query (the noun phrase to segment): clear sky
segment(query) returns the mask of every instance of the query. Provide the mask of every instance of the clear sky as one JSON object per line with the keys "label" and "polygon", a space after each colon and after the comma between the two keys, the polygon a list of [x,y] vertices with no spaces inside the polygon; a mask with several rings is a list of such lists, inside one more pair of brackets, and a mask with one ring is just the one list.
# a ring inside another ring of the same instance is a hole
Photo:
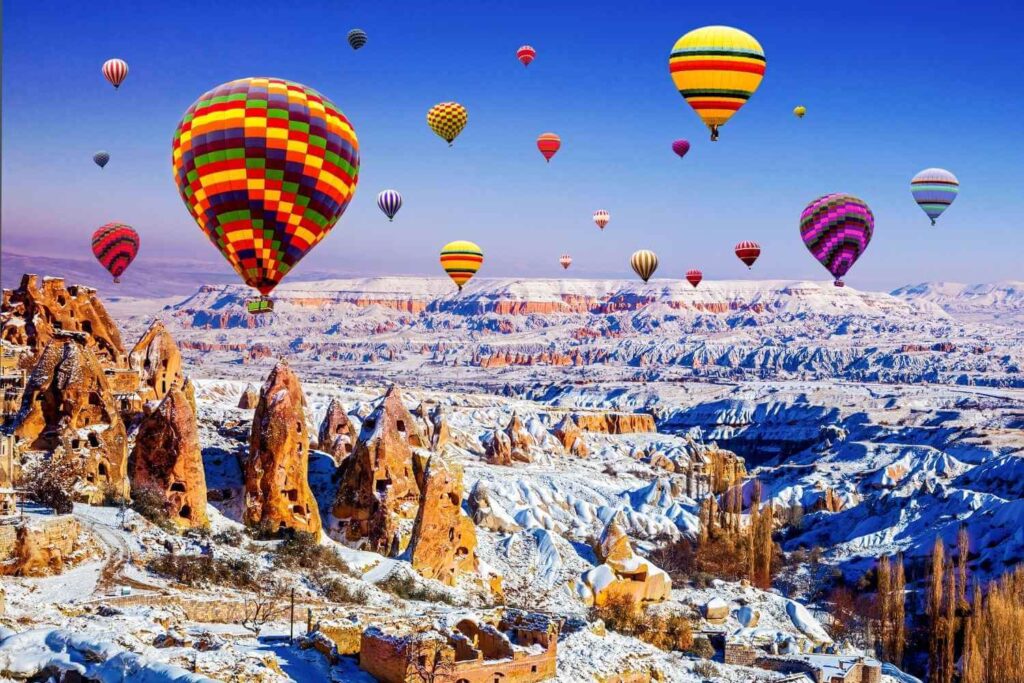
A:
{"label": "clear sky", "polygon": [[[178,198],[170,167],[170,140],[181,114],[203,91],[239,76],[273,76],[298,81],[322,91],[347,114],[359,137],[363,165],[355,199],[333,231],[291,275],[297,280],[305,269],[339,274],[440,274],[436,253],[447,240],[471,239],[487,253],[482,276],[561,276],[558,255],[570,252],[576,277],[629,277],[628,256],[637,248],[653,248],[662,259],[658,277],[681,277],[689,267],[703,268],[706,278],[830,278],[803,248],[796,226],[804,204],[825,192],[847,192],[865,199],[876,214],[876,238],[846,280],[856,288],[880,288],[927,280],[986,281],[1022,277],[1021,212],[1024,207],[1024,83],[1019,32],[1024,9],[1012,2],[849,2],[511,1],[179,0],[175,2],[3,0],[3,249],[63,256],[87,255],[92,229],[114,219],[137,227],[144,245],[132,269],[141,276],[151,259],[221,261]],[[674,88],[667,70],[668,53],[678,36],[705,24],[729,24],[753,33],[765,49],[768,70],[759,90],[711,144],[700,121]],[[929,165],[950,169],[961,179],[961,195],[933,229],[909,194],[909,178]],[[469,124],[451,149],[425,125],[428,107],[450,99],[469,109]],[[743,238],[759,241],[765,250],[751,275],[732,254],[732,245]],[[115,55],[130,63],[129,78],[116,93],[100,74],[101,63]],[[398,188],[406,204],[390,224],[374,204],[378,190]],[[535,148],[536,135],[556,131],[564,146],[549,165]],[[356,53],[345,40],[354,26],[366,30],[370,42]],[[539,54],[527,70],[515,59],[515,50],[528,42]],[[673,138],[690,138],[694,149],[681,161],[669,150]],[[611,211],[612,221],[602,234],[590,219],[599,207]],[[113,158],[102,171],[90,159],[101,148]],[[797,103],[809,109],[803,121],[790,114]]]}

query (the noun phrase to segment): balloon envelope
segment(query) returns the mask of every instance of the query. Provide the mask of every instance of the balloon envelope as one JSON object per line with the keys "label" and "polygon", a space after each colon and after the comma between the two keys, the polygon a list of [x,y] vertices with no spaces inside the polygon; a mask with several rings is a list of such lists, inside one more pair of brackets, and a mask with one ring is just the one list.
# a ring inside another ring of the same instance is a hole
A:
{"label": "balloon envelope", "polygon": [[402,205],[402,199],[401,195],[397,190],[389,189],[379,193],[377,197],[377,203],[382,212],[392,221]]}
{"label": "balloon envelope", "polygon": [[445,271],[458,287],[460,291],[464,284],[475,275],[483,263],[483,253],[480,247],[474,243],[469,241],[460,240],[448,243],[442,249],[440,255],[440,262]]}
{"label": "balloon envelope", "polygon": [[330,232],[347,207],[357,186],[359,169],[359,147],[354,129],[337,106],[318,92],[304,85],[276,78],[245,78],[222,84],[202,95],[185,113],[174,134],[172,149],[173,171],[181,197],[199,227],[248,285],[267,295],[296,264]]}
{"label": "balloon envelope", "polygon": [[610,215],[608,211],[604,210],[596,210],[593,215],[593,219],[596,224],[602,231],[610,221]]}
{"label": "balloon envelope", "polygon": [[140,244],[139,234],[131,227],[125,224],[112,222],[98,228],[92,235],[92,250],[94,255],[103,267],[114,276],[114,281],[118,282],[120,277],[137,255]]}
{"label": "balloon envelope", "polygon": [[366,32],[361,29],[356,28],[349,31],[347,38],[350,45],[354,50],[358,50],[366,44],[368,39]]}
{"label": "balloon envelope", "polygon": [[101,168],[104,168],[110,160],[110,154],[104,151],[99,151],[93,154],[93,162]]}
{"label": "balloon envelope", "polygon": [[106,61],[102,66],[101,70],[105,78],[117,89],[124,81],[128,74],[128,66],[125,61],[117,58],[113,58]]}
{"label": "balloon envelope", "polygon": [[702,271],[696,269],[692,269],[687,272],[685,276],[687,281],[695,288],[699,285],[703,278]]}
{"label": "balloon envelope", "polygon": [[526,68],[536,58],[536,51],[531,45],[522,45],[517,51],[517,58]]}
{"label": "balloon envelope", "polygon": [[672,148],[675,153],[681,158],[685,156],[690,149],[690,144],[688,140],[682,139],[677,139],[672,144]]}
{"label": "balloon envelope", "polygon": [[765,73],[766,59],[760,44],[750,34],[735,28],[724,26],[706,26],[689,32],[678,40],[670,53],[669,68],[675,87],[711,131],[711,140],[717,140],[718,128],[729,120],[748,100],[757,89]]}
{"label": "balloon envelope", "polygon": [[850,195],[836,193],[822,196],[809,203],[802,213],[800,223],[801,237],[809,252],[834,276],[836,286],[842,286],[841,278],[845,275],[867,248],[874,230],[874,215],[864,201]]}
{"label": "balloon envelope", "polygon": [[806,107],[801,105],[794,108],[793,112],[795,116],[799,118],[803,118],[806,113]]}
{"label": "balloon envelope", "polygon": [[928,216],[931,220],[931,224],[935,225],[936,220],[952,203],[958,195],[959,183],[955,175],[945,169],[935,168],[928,168],[915,175],[911,182],[911,191],[916,202]]}
{"label": "balloon envelope", "polygon": [[637,251],[631,256],[630,263],[635,273],[646,283],[657,269],[658,265],[658,259],[655,253],[649,250],[642,249]]}
{"label": "balloon envelope", "polygon": [[750,241],[741,241],[734,247],[734,251],[737,257],[749,268],[756,262],[761,252],[761,248],[756,242]]}
{"label": "balloon envelope", "polygon": [[553,156],[557,153],[561,145],[560,137],[556,134],[548,132],[540,135],[537,139],[537,148],[545,158],[549,162]]}
{"label": "balloon envelope", "polygon": [[560,257],[559,262],[563,269],[568,269],[572,262],[572,258],[568,254],[564,254]]}
{"label": "balloon envelope", "polygon": [[461,132],[468,122],[468,112],[461,104],[453,102],[438,103],[428,111],[427,118],[428,126],[439,136],[447,141],[450,147],[455,139]]}

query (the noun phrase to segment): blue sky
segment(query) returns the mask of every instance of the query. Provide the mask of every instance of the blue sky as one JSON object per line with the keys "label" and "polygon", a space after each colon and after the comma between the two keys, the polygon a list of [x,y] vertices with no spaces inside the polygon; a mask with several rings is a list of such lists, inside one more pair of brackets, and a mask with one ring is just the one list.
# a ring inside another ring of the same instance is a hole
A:
{"label": "blue sky", "polygon": [[[220,262],[220,257],[195,225],[178,196],[170,170],[170,139],[181,114],[204,90],[242,76],[275,76],[303,82],[330,97],[351,119],[360,141],[363,168],[355,198],[335,229],[291,275],[312,269],[346,275],[439,273],[437,250],[450,239],[471,239],[486,251],[483,276],[561,276],[558,255],[572,253],[576,277],[629,277],[628,256],[637,248],[653,248],[662,259],[658,277],[681,277],[689,267],[703,268],[706,278],[830,278],[800,244],[797,223],[804,204],[825,192],[848,192],[866,200],[876,215],[876,238],[846,280],[854,287],[879,288],[926,280],[989,281],[1021,277],[1024,140],[1018,31],[1024,11],[1010,3],[896,3],[644,2],[380,1],[63,2],[8,0],[3,3],[3,249],[63,256],[87,255],[91,230],[114,219],[137,227],[143,251],[128,273],[141,277],[151,259]],[[666,62],[675,39],[692,28],[715,23],[740,27],[759,39],[767,55],[767,74],[758,92],[711,144],[703,125],[673,88]],[[909,178],[929,165],[949,168],[961,179],[961,196],[933,229],[909,195]],[[451,150],[425,126],[426,109],[451,99],[469,109],[469,124]],[[406,204],[392,224],[375,207],[376,192],[389,187],[402,191]],[[100,65],[114,55],[130,63],[130,76],[116,93],[101,77]],[[732,245],[745,238],[760,242],[765,251],[752,274],[732,255]],[[549,166],[535,148],[535,136],[549,130],[560,134],[564,146]],[[355,53],[344,38],[353,26],[368,31],[368,45]],[[515,50],[528,42],[539,54],[528,70],[515,59]],[[689,137],[694,147],[683,161],[671,154],[670,142]],[[613,221],[602,234],[590,220],[597,208],[610,210]],[[112,162],[101,171],[90,160],[97,149],[110,151]],[[790,114],[797,103],[809,108],[803,121]]]}

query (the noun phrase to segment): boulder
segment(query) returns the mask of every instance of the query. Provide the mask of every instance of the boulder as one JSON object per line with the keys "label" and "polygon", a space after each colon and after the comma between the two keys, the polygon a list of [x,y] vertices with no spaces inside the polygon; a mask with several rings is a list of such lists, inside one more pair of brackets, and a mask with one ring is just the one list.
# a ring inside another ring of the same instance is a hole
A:
{"label": "boulder", "polygon": [[80,285],[66,287],[62,278],[45,278],[25,273],[18,288],[4,291],[2,307],[0,311],[0,339],[16,346],[26,346],[32,351],[25,359],[27,369],[38,359],[39,355],[55,337],[73,335],[94,355],[103,367],[125,367],[126,363],[124,348],[117,326],[106,310],[94,290]]}
{"label": "boulder", "polygon": [[248,526],[260,528],[269,533],[276,533],[286,528],[317,534],[321,531],[321,522],[316,501],[308,485],[308,465],[309,439],[303,406],[304,402],[299,379],[285,362],[280,362],[271,372],[263,386],[253,420],[248,458],[244,465],[244,481],[245,495],[243,520]]}
{"label": "boulder", "polygon": [[427,452],[418,450],[426,447],[427,442],[414,417],[405,406],[399,388],[393,384],[372,412],[364,419],[352,455],[344,460],[338,470],[339,482],[338,491],[332,507],[332,533],[341,540],[365,545],[368,549],[385,554],[397,555],[407,546],[408,538],[402,530],[402,521],[416,518]]}
{"label": "boulder", "polygon": [[238,407],[239,409],[253,410],[257,407],[259,400],[259,392],[250,383],[243,392],[239,400]]}
{"label": "boulder", "polygon": [[753,628],[757,626],[761,616],[761,611],[748,605],[747,605],[741,607],[737,612],[737,619],[744,628]]}
{"label": "boulder", "polygon": [[463,492],[462,469],[458,465],[447,463],[436,453],[428,461],[417,513],[409,545],[409,555],[412,566],[423,576],[441,581],[448,585],[455,585],[459,576],[465,572],[477,572],[476,537],[474,523],[462,512],[461,501]]}
{"label": "boulder", "polygon": [[490,490],[484,481],[478,480],[471,491],[467,502],[474,523],[478,526],[492,531],[504,533],[514,533],[522,528],[494,498]]}
{"label": "boulder", "polygon": [[67,455],[80,459],[83,478],[76,487],[78,497],[91,503],[101,503],[106,496],[126,497],[128,493],[126,429],[100,363],[89,349],[70,339],[56,337],[44,349],[30,375],[24,393],[20,410],[15,419],[15,435],[24,450],[54,451],[61,448]]}
{"label": "boulder", "polygon": [[348,415],[340,402],[333,398],[329,404],[327,410],[318,430],[318,449],[329,454],[337,465],[353,452],[353,431]]}
{"label": "boulder", "polygon": [[574,588],[578,597],[588,605],[601,606],[614,596],[627,596],[638,605],[647,602],[663,601],[671,596],[671,580],[665,572],[646,559],[634,553],[623,524],[617,514],[609,522],[603,531],[595,551],[601,564],[593,567],[576,580]]}
{"label": "boulder", "polygon": [[710,622],[715,623],[724,623],[729,614],[729,606],[726,601],[718,597],[714,597],[707,601],[702,609],[705,619]]}
{"label": "boulder", "polygon": [[134,492],[146,490],[154,492],[163,500],[169,519],[180,527],[206,527],[209,523],[206,513],[207,496],[205,476],[198,434],[195,409],[184,388],[173,384],[157,408],[144,417],[139,427],[133,452],[132,487]]}
{"label": "boulder", "polygon": [[162,400],[172,388],[182,385],[183,380],[180,352],[176,343],[161,321],[155,321],[142,336],[129,355],[128,360],[130,367],[139,373],[140,379],[139,393],[144,401],[155,400]]}
{"label": "boulder", "polygon": [[553,431],[556,438],[569,453],[578,457],[586,457],[590,454],[588,448],[582,436],[582,432],[576,423],[570,415],[566,414],[562,419],[555,427]]}

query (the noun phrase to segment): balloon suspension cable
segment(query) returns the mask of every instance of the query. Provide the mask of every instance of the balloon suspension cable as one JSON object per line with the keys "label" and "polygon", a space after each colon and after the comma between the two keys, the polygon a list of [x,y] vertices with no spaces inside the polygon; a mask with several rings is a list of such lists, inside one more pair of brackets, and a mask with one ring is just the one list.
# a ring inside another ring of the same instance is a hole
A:
{"label": "balloon suspension cable", "polygon": [[718,124],[712,124],[709,126],[711,133],[710,141],[717,141],[719,136],[718,128]]}
{"label": "balloon suspension cable", "polygon": [[934,226],[936,225],[936,220],[935,218],[931,218],[931,225]]}

